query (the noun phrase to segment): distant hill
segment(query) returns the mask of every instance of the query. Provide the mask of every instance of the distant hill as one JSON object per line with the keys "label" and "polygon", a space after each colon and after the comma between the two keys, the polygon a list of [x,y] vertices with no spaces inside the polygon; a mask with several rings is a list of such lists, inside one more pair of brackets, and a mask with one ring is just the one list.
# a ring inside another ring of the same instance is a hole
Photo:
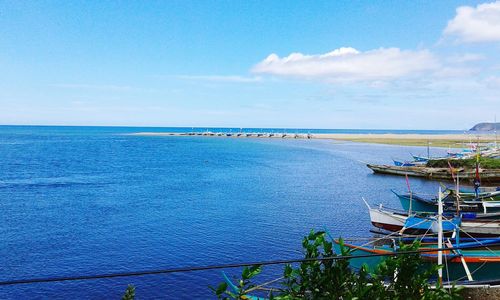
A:
{"label": "distant hill", "polygon": [[469,130],[472,131],[483,131],[481,132],[490,131],[494,131],[495,129],[498,131],[500,131],[500,123],[478,123]]}

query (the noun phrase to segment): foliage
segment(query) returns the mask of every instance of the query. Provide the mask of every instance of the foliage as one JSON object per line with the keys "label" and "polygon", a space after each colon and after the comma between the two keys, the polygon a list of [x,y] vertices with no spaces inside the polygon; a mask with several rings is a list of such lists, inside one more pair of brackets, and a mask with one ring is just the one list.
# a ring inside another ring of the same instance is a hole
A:
{"label": "foliage", "polygon": [[217,288],[210,287],[216,295],[218,299],[246,299],[245,295],[249,292],[248,291],[255,287],[255,285],[251,284],[250,280],[261,272],[261,266],[257,265],[253,266],[244,268],[242,273],[241,278],[238,282],[238,285],[234,288],[228,289],[228,284],[225,282],[221,283]]}
{"label": "foliage", "polygon": [[127,289],[126,289],[125,293],[122,297],[122,300],[134,300],[135,298],[135,287],[132,285],[128,285]]}
{"label": "foliage", "polygon": [[[313,259],[301,263],[297,269],[293,269],[292,265],[287,265],[284,272],[285,284],[285,290],[282,296],[283,299],[298,299],[306,297],[313,299],[337,299],[343,297],[350,298],[372,298],[372,290],[366,286],[369,282],[367,268],[363,267],[358,274],[352,271],[347,260],[340,260],[336,261],[332,259],[322,260],[318,260],[321,259],[335,257],[336,255],[333,251],[333,243],[325,239],[325,232],[317,232],[311,231],[309,235],[303,239],[302,245],[305,252],[305,259]],[[342,255],[349,255],[347,248],[342,247]]]}
{"label": "foliage", "polygon": [[[333,243],[327,240],[325,232],[312,232],[304,238],[302,244],[306,259],[295,268],[291,265],[285,265],[283,288],[274,295],[270,295],[270,299],[281,300],[310,299],[424,299],[461,299],[458,289],[454,288],[448,290],[441,288],[431,288],[430,281],[437,273],[438,267],[434,265],[424,269],[421,257],[418,253],[413,254],[395,255],[384,259],[371,274],[368,270],[368,265],[363,265],[359,271],[355,272],[349,265],[348,259],[338,259],[333,250]],[[238,294],[228,290],[228,283],[222,283],[217,289],[213,289],[219,299],[247,299],[246,293],[252,285],[249,281],[262,270],[259,265],[258,271],[248,276],[249,271],[244,270],[240,281]],[[410,251],[417,250],[421,245],[417,242],[410,245],[400,245],[399,251]],[[341,256],[350,256],[351,254],[340,239]]]}
{"label": "foliage", "polygon": [[[386,282],[385,291],[382,292],[387,298],[394,299],[461,299],[457,289],[454,288],[449,291],[441,288],[435,288],[431,289],[429,282],[433,277],[435,278],[440,267],[436,265],[427,265],[425,268],[422,259],[419,253],[412,253],[408,254],[393,256],[385,260],[378,265],[377,269],[373,275],[373,279],[378,283]],[[412,244],[408,245],[401,244],[397,251],[404,252],[409,252],[418,250],[421,244],[417,241]]]}
{"label": "foliage", "polygon": [[[462,168],[471,169],[475,168],[476,164],[476,158],[471,158],[469,159],[451,159],[447,160],[443,159],[439,160],[429,160],[426,165],[428,167],[445,168],[449,168],[448,161],[453,168]],[[487,169],[500,169],[500,159],[491,158],[485,157],[480,157],[480,167]]]}

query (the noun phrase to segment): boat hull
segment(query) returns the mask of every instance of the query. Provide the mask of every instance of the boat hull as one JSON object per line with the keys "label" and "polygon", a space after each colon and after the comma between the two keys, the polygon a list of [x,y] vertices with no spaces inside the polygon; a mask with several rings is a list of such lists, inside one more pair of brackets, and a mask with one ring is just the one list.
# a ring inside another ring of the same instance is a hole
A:
{"label": "boat hull", "polygon": [[[400,201],[403,210],[414,212],[430,212],[437,213],[437,202],[423,198],[418,195],[414,195],[410,198],[410,194],[399,194],[393,191]],[[465,200],[460,202],[460,211],[463,212],[488,213],[493,213],[500,212],[500,201],[498,195],[493,196],[495,197],[484,197],[480,199],[484,201],[476,200]],[[450,200],[443,203],[443,208],[445,212],[448,211],[456,212],[456,201]]]}
{"label": "boat hull", "polygon": [[437,205],[436,205],[432,203],[425,202],[413,197],[410,200],[410,197],[406,195],[402,195],[398,194],[395,193],[400,201],[401,204],[403,208],[403,210],[407,211],[418,212],[436,212],[437,210]]}
{"label": "boat hull", "polygon": [[[369,208],[369,211],[371,222],[375,227],[393,232],[400,231],[404,228],[408,216],[406,213],[389,211],[379,208]],[[462,220],[460,227],[463,233],[462,236],[465,237],[471,236],[476,237],[496,237],[500,236],[500,221],[496,220],[490,220],[472,219],[470,220]],[[423,234],[428,230],[416,230],[406,229],[403,233],[416,234]]]}
{"label": "boat hull", "polygon": [[[374,173],[406,176],[421,177],[434,180],[442,180],[453,181],[453,177],[449,168],[434,168],[422,166],[411,166],[407,167],[399,166],[381,165],[367,164],[367,167],[371,169]],[[479,173],[483,184],[500,184],[500,170],[496,169],[480,169]],[[458,170],[460,179],[472,183],[475,177],[475,170],[465,170],[462,169]]]}

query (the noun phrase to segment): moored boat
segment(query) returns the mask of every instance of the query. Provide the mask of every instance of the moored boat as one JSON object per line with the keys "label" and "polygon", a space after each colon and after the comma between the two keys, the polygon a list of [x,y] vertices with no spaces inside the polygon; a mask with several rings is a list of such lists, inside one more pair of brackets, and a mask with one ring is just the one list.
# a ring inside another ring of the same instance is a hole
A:
{"label": "moored boat", "polygon": [[395,166],[408,167],[413,166],[415,166],[420,165],[416,162],[405,161],[401,161],[393,160]]}
{"label": "moored boat", "polygon": [[[466,212],[489,213],[500,212],[500,191],[478,193],[477,198],[475,193],[459,192],[457,196],[456,190],[448,189],[443,200],[443,205],[444,211],[457,211]],[[411,192],[405,193],[399,193],[393,190],[391,190],[398,198],[404,210],[414,212],[437,212],[437,196],[427,197],[420,194]],[[457,202],[459,207],[457,208]]]}
{"label": "moored boat", "polygon": [[[404,176],[421,177],[429,179],[453,181],[454,177],[450,168],[437,168],[422,166],[399,166],[381,165],[367,164],[367,167],[371,169],[374,173],[395,175]],[[500,169],[480,169],[479,172],[482,183],[495,185],[500,183]],[[461,180],[472,182],[476,177],[476,169],[466,169],[460,168],[454,170],[455,174],[458,172]]]}
{"label": "moored boat", "polygon": [[[464,232],[464,236],[483,237],[496,237],[500,236],[500,220],[494,218],[490,218],[489,214],[473,214],[470,213],[461,215],[460,230]],[[374,227],[392,232],[399,232],[403,233],[407,230],[411,232],[411,228],[405,227],[405,225],[409,216],[407,212],[388,209],[385,209],[380,206],[376,208],[372,208],[367,204],[369,211],[371,223]],[[499,214],[492,214],[498,219]],[[445,235],[451,235],[451,232],[445,233]],[[420,218],[426,218],[425,214],[424,216],[420,216]]]}
{"label": "moored boat", "polygon": [[[447,250],[443,251],[445,263],[444,281],[450,282],[468,280],[467,272],[464,268],[464,263],[466,264],[469,272],[474,280],[494,280],[500,278],[500,250],[492,250],[487,246],[500,244],[500,239],[492,239],[486,241],[470,242],[457,244],[449,242],[447,248],[455,248],[459,247],[464,249],[455,251]],[[380,256],[375,256],[349,259],[350,266],[358,270],[364,264],[368,265],[369,270],[373,271],[377,265],[381,263],[385,258],[384,254],[388,255],[394,253],[398,249],[393,245],[386,245],[370,247],[366,246],[359,246],[347,243],[343,243],[344,247],[350,248],[350,255],[355,256],[367,256],[375,254]],[[439,255],[435,252],[424,252],[420,254],[424,261],[429,264],[437,264]],[[425,251],[434,249],[438,249],[436,244],[432,245],[427,245],[418,249]],[[339,240],[334,240],[334,246],[336,253],[341,253],[341,248]]]}

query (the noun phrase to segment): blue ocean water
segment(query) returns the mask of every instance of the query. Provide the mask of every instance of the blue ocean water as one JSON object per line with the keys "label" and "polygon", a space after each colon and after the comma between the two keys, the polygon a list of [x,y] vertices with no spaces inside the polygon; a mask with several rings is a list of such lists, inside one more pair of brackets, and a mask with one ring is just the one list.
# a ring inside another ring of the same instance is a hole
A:
{"label": "blue ocean water", "polygon": [[[369,217],[361,196],[373,203],[399,208],[397,200],[388,189],[406,190],[405,178],[372,174],[363,162],[390,163],[392,158],[409,159],[409,153],[427,153],[425,148],[335,142],[324,140],[241,139],[192,136],[177,137],[129,136],[123,132],[193,130],[176,128],[58,127],[0,126],[0,281],[41,277],[85,275],[290,258],[300,258],[301,238],[312,229],[328,229],[334,236],[371,237]],[[0,286],[0,299],[119,299],[128,284],[135,284],[137,299],[191,299],[199,297],[212,298],[208,286],[222,282],[221,270],[186,273],[97,280]],[[435,193],[439,183],[411,179],[412,189],[426,193]],[[279,267],[264,268],[262,279],[280,275]],[[442,154],[444,149],[432,149],[432,154]],[[226,271],[232,276],[241,271],[237,269]]]}

